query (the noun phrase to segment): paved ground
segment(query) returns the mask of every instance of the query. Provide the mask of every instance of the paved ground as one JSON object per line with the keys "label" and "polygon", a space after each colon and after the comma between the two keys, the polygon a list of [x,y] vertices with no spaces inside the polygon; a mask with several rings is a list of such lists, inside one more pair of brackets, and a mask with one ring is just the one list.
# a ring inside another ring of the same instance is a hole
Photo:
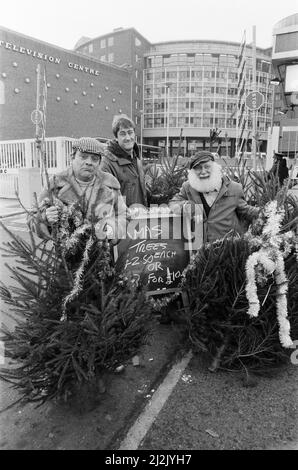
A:
{"label": "paved ground", "polygon": [[24,213],[24,210],[16,199],[12,199],[0,198],[0,218],[6,217],[10,217],[10,216],[22,213]]}
{"label": "paved ground", "polygon": [[254,450],[277,449],[298,449],[298,367],[291,364],[277,372],[270,377],[254,377],[254,382],[248,387],[243,385],[243,373],[233,373],[219,370],[214,373],[209,372],[207,366],[200,356],[195,356],[191,361],[167,402],[141,444],[138,450]]}

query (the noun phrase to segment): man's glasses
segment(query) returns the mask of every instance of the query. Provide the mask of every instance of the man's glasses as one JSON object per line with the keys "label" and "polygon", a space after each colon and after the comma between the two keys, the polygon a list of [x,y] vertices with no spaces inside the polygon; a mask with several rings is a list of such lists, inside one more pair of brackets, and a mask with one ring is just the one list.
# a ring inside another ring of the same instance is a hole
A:
{"label": "man's glasses", "polygon": [[130,137],[134,135],[135,134],[134,130],[128,130],[127,132],[125,131],[119,131],[118,135],[122,137],[125,137],[127,135]]}
{"label": "man's glasses", "polygon": [[92,161],[92,162],[96,163],[100,161],[101,157],[100,155],[88,153],[83,153],[81,152],[80,156],[82,160],[87,160],[90,156]]}

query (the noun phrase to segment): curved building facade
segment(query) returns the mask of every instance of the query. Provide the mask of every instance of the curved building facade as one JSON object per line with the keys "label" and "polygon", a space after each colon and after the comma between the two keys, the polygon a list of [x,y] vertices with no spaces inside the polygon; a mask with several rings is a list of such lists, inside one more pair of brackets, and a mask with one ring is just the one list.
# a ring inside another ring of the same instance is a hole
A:
{"label": "curved building facade", "polygon": [[298,154],[298,13],[283,19],[274,25],[273,32],[272,66],[276,84],[274,96],[274,112],[272,125],[279,129],[276,133],[276,140],[273,146],[280,151],[284,152],[288,157],[292,158]]}
{"label": "curved building facade", "polygon": [[[144,86],[144,129],[143,136],[146,144],[168,146],[171,154],[175,153],[182,139],[184,155],[196,150],[204,148],[208,145],[210,129],[217,128],[221,130],[222,145],[220,151],[222,155],[235,155],[237,132],[237,120],[239,97],[239,58],[240,44],[221,41],[181,41],[154,44],[145,55]],[[257,90],[264,95],[264,104],[257,113],[257,126],[259,134],[260,151],[266,151],[267,130],[270,125],[272,112],[271,57],[271,49],[264,50],[257,48],[256,55],[256,69]],[[246,59],[243,71],[245,78],[243,96],[253,89],[252,48],[246,45],[245,50]],[[245,106],[243,117],[246,123],[244,136],[248,142],[246,148],[250,151],[252,124],[250,112]]]}

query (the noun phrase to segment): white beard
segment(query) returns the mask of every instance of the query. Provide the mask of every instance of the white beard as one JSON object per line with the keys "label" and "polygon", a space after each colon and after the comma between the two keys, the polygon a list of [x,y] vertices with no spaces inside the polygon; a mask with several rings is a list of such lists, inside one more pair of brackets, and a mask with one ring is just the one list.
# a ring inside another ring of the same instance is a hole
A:
{"label": "white beard", "polygon": [[222,185],[222,169],[220,165],[214,162],[213,162],[211,174],[209,178],[200,179],[196,174],[194,169],[189,170],[188,175],[188,181],[191,187],[198,192],[204,193],[217,190],[218,192]]}

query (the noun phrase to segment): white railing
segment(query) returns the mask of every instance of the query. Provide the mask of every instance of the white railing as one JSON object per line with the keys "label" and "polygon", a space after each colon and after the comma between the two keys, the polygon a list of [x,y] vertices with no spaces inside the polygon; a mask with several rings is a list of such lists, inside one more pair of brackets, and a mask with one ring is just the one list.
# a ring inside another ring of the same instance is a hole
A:
{"label": "white railing", "polygon": [[[35,139],[23,139],[25,140],[3,141],[0,142],[0,197],[9,198],[16,198],[15,189],[18,183],[18,168],[27,168],[40,167],[36,146]],[[50,174],[64,170],[69,164],[73,138],[64,137],[45,138],[45,144],[46,164]]]}

